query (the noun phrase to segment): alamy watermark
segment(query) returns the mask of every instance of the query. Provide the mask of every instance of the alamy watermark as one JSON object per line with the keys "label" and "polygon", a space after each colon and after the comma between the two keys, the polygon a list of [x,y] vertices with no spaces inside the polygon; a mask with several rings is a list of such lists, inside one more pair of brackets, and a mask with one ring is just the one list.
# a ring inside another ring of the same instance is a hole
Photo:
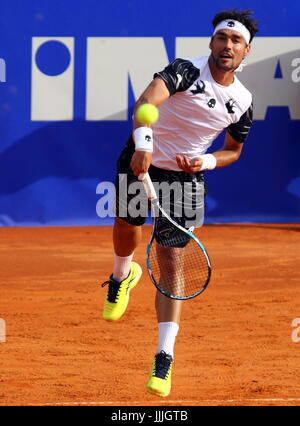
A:
{"label": "alamy watermark", "polygon": [[291,326],[295,329],[292,331],[291,338],[294,343],[299,343],[300,341],[300,318],[295,318],[292,322]]}
{"label": "alamy watermark", "polygon": [[6,323],[4,319],[0,318],[0,343],[5,343],[6,341]]}
{"label": "alamy watermark", "polygon": [[4,59],[2,58],[0,58],[0,83],[5,83],[6,81],[6,63]]}
{"label": "alamy watermark", "polygon": [[[142,182],[138,181],[128,182],[128,178],[127,174],[119,174],[118,179],[118,190],[112,182],[102,182],[97,185],[96,194],[101,196],[97,203],[96,208],[97,215],[101,218],[114,217],[128,217],[135,218],[139,217],[146,218],[150,215],[155,218],[160,212],[156,209],[151,209],[149,213],[149,202]],[[198,226],[203,224],[204,210],[204,184],[195,180],[184,182],[175,181],[171,183],[165,182],[153,182],[154,187],[159,199],[161,206],[165,212],[175,219],[185,217],[185,227]],[[116,203],[116,195],[118,192],[118,199]]]}
{"label": "alamy watermark", "polygon": [[299,83],[300,81],[300,58],[294,58],[291,64],[293,68],[296,68],[292,71],[291,78],[294,83]]}

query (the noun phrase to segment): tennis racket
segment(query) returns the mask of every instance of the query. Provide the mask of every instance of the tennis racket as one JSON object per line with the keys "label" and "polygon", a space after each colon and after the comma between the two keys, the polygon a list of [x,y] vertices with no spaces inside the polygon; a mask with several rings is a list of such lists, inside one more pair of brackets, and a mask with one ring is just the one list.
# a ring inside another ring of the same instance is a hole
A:
{"label": "tennis racket", "polygon": [[151,201],[153,212],[160,212],[160,218],[155,216],[152,232],[147,249],[147,267],[151,280],[159,291],[166,296],[173,299],[184,300],[193,298],[201,294],[206,288],[210,280],[211,274],[211,265],[209,257],[203,245],[192,232],[192,229],[188,230],[176,223],[164,210],[159,203],[157,195],[149,174],[139,174],[139,180],[142,181],[148,198]]}

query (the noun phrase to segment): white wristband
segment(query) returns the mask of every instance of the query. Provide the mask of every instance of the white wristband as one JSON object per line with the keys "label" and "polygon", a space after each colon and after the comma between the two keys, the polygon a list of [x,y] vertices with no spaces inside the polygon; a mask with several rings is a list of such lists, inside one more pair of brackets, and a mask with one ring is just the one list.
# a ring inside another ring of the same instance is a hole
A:
{"label": "white wristband", "polygon": [[217,163],[217,160],[215,156],[211,154],[203,154],[205,155],[200,155],[200,157],[202,160],[202,165],[200,171],[205,170],[211,170],[215,168]]}
{"label": "white wristband", "polygon": [[133,132],[133,137],[135,144],[135,150],[140,151],[154,152],[153,151],[153,131],[151,128],[147,127],[137,127]]}

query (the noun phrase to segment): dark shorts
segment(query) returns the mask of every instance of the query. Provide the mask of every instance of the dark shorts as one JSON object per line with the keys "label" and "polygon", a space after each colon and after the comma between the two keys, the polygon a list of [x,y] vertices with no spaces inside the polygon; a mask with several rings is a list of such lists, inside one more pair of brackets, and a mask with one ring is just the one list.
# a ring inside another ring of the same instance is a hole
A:
{"label": "dark shorts", "polygon": [[[192,227],[198,227],[202,225],[204,214],[204,197],[206,190],[204,183],[204,179],[203,172],[191,173],[161,169],[151,165],[148,172],[155,187],[161,205],[170,217],[182,226],[188,229]],[[121,153],[117,162],[116,189],[116,216],[133,225],[140,226],[144,224],[148,216],[151,205],[148,200],[142,184],[133,173],[130,167],[131,158],[135,151],[135,146],[131,136]]]}

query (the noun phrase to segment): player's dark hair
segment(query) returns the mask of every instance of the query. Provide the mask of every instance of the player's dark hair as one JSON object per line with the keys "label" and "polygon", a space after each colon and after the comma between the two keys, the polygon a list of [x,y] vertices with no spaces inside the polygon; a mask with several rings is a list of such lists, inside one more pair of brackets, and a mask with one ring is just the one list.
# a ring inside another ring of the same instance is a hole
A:
{"label": "player's dark hair", "polygon": [[244,25],[249,31],[251,36],[250,41],[251,42],[254,36],[258,31],[258,25],[257,21],[250,17],[254,13],[250,10],[241,10],[233,9],[226,11],[222,11],[215,15],[212,22],[214,29],[221,22],[226,19],[230,19],[238,21]]}

